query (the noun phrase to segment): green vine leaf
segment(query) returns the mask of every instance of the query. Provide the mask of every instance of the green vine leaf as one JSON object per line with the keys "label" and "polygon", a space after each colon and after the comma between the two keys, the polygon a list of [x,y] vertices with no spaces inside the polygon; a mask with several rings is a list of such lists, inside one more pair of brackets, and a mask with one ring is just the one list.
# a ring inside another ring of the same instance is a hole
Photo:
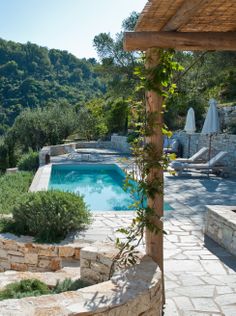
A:
{"label": "green vine leaf", "polygon": [[[172,134],[165,125],[158,121],[159,114],[156,112],[147,111],[143,103],[146,99],[148,103],[148,97],[143,97],[143,102],[137,101],[134,99],[128,101],[132,106],[131,112],[134,119],[133,125],[138,136],[132,143],[132,149],[133,159],[132,168],[126,172],[126,179],[124,185],[125,189],[129,191],[134,200],[132,207],[136,208],[135,216],[132,221],[131,225],[127,228],[119,228],[117,231],[125,236],[122,239],[116,238],[116,242],[119,252],[115,257],[112,264],[110,277],[114,267],[125,267],[135,264],[139,259],[137,248],[143,240],[146,228],[154,234],[167,234],[158,224],[163,220],[156,214],[154,206],[155,196],[163,194],[163,183],[159,180],[158,173],[163,169],[167,168],[170,159],[173,159],[173,155],[166,155],[161,152],[158,144],[148,143],[147,139],[156,133],[157,128],[161,128],[162,134],[168,137],[172,137]],[[140,93],[145,90],[152,91],[163,97],[162,113],[166,108],[165,99],[174,94],[177,86],[172,82],[175,71],[182,71],[183,67],[174,60],[174,50],[159,50],[160,61],[157,66],[146,69],[143,64],[135,68],[134,74],[139,77],[140,83],[135,89],[135,93]]]}

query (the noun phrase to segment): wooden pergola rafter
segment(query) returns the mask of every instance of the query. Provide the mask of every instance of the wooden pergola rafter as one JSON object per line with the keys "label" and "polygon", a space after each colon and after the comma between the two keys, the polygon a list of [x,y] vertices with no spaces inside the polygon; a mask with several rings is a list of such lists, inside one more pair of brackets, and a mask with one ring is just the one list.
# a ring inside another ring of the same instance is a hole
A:
{"label": "wooden pergola rafter", "polygon": [[125,50],[145,50],[152,47],[167,48],[174,48],[178,50],[219,50],[236,51],[236,28],[235,24],[236,10],[236,0],[150,0],[146,5],[142,12],[138,21],[134,32],[127,32],[125,37],[124,46]]}
{"label": "wooden pergola rafter", "polygon": [[[153,67],[159,63],[159,56],[156,48],[171,48],[179,50],[199,50],[236,51],[236,0],[149,0],[141,13],[135,28],[135,32],[126,32],[124,40],[124,49],[129,51],[134,50],[146,51],[147,59],[146,67],[149,68]],[[146,96],[146,103],[147,111],[158,112],[158,122],[157,127],[153,136],[147,139],[147,141],[157,147],[157,152],[162,153],[162,97],[158,95],[155,91],[147,91]],[[163,238],[162,234],[156,235],[148,231],[146,233],[146,253],[152,257],[159,265],[163,273]],[[163,217],[163,194],[157,194],[154,200],[149,199],[149,203],[155,206],[155,212],[158,217]],[[153,172],[150,173],[150,177],[158,177],[159,182],[163,183],[163,171]],[[164,224],[160,220],[157,225],[162,229]]]}

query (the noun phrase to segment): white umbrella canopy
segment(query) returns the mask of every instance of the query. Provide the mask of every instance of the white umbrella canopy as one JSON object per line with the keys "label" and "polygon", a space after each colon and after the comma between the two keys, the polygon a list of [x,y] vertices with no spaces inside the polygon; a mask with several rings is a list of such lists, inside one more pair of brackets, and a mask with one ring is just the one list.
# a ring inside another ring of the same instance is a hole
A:
{"label": "white umbrella canopy", "polygon": [[187,113],[186,121],[184,129],[189,136],[188,141],[188,159],[190,155],[190,148],[191,138],[191,134],[192,134],[196,131],[195,114],[194,109],[190,107]]}
{"label": "white umbrella canopy", "polygon": [[186,121],[184,129],[187,132],[185,133],[191,134],[195,132],[196,131],[195,114],[195,113],[193,108],[189,108],[188,112],[187,113]]}
{"label": "white umbrella canopy", "polygon": [[216,107],[217,103],[215,99],[210,99],[209,101],[209,105],[210,105],[207,113],[201,133],[202,134],[207,135],[211,135],[216,134],[220,132],[220,128],[218,112]]}
{"label": "white umbrella canopy", "polygon": [[219,117],[216,105],[217,105],[217,101],[214,99],[210,99],[209,101],[209,105],[210,105],[205,119],[204,124],[202,129],[201,134],[205,135],[209,135],[209,151],[208,160],[210,160],[211,156],[211,148],[212,136],[220,132],[220,126]]}

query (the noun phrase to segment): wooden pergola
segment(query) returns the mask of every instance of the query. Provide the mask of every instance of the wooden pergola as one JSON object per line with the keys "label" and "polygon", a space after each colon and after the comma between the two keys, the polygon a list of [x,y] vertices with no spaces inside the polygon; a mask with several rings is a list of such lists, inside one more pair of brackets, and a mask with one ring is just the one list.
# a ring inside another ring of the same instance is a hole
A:
{"label": "wooden pergola", "polygon": [[[159,54],[156,48],[161,48],[165,49],[172,48],[178,50],[191,51],[195,50],[202,51],[212,50],[223,51],[236,51],[236,0],[149,0],[141,13],[134,32],[125,32],[124,49],[128,51],[138,50],[141,51],[146,51],[147,61],[146,67],[152,67],[159,64]],[[157,151],[162,154],[162,97],[153,91],[147,91],[146,97],[147,101],[147,110],[158,113],[155,135],[146,140],[150,143],[157,147]],[[146,253],[152,257],[159,265],[163,273],[163,238],[162,234],[155,235],[148,231],[146,233]],[[149,203],[155,206],[155,212],[159,217],[163,217],[163,194],[156,194],[155,201],[149,199]],[[151,177],[156,176],[162,184],[163,182],[163,170],[149,174]],[[162,229],[162,221],[159,220],[157,224]]]}

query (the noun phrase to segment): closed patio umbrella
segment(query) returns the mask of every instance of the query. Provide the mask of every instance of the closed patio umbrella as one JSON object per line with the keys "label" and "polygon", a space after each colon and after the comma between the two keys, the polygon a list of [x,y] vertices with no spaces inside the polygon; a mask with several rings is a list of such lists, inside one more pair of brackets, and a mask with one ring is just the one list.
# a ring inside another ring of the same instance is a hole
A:
{"label": "closed patio umbrella", "polygon": [[191,138],[191,134],[192,134],[196,131],[195,114],[194,109],[190,107],[187,113],[186,121],[184,129],[189,136],[188,143],[188,159],[190,155],[190,148]]}
{"label": "closed patio umbrella", "polygon": [[219,116],[218,115],[217,106],[216,108],[217,103],[215,99],[210,99],[209,101],[209,105],[210,105],[205,119],[204,124],[202,129],[201,134],[210,136],[209,137],[209,151],[208,160],[210,160],[211,156],[211,147],[212,139],[213,135],[215,135],[220,132]]}

